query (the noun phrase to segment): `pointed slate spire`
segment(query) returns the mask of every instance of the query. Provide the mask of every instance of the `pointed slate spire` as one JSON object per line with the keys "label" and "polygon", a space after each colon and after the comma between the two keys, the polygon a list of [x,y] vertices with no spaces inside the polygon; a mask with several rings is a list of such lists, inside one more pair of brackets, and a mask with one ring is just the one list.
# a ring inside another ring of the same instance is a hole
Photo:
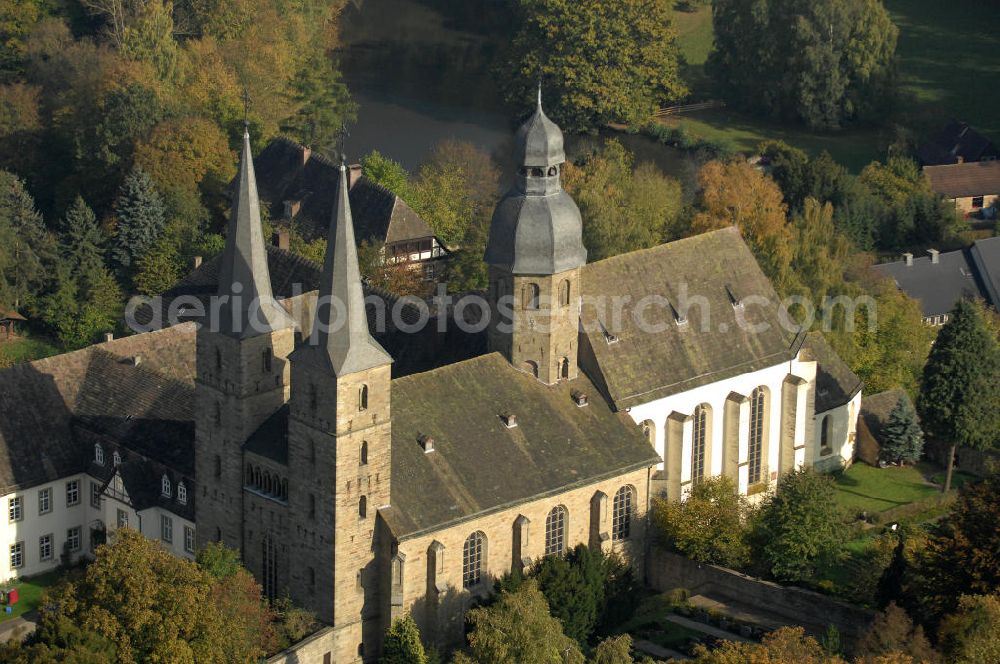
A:
{"label": "pointed slate spire", "polygon": [[392,358],[369,333],[348,193],[347,169],[342,157],[340,167],[340,177],[336,200],[330,224],[324,269],[319,292],[319,301],[310,344],[316,346],[337,377],[392,363]]}
{"label": "pointed slate spire", "polygon": [[220,308],[219,332],[239,338],[248,338],[295,325],[292,318],[273,298],[261,223],[260,207],[250,145],[249,132],[245,127],[243,146],[226,241],[220,272],[218,295],[226,297]]}

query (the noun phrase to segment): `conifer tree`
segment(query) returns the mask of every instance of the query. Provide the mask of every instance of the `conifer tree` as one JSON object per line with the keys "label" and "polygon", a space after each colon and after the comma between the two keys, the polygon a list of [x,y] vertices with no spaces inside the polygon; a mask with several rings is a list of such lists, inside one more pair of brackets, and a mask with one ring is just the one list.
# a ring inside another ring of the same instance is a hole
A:
{"label": "conifer tree", "polygon": [[919,460],[923,450],[923,433],[917,420],[916,413],[908,398],[902,398],[891,413],[888,422],[883,430],[883,442],[880,454],[883,461],[900,464],[915,463]]}
{"label": "conifer tree", "polygon": [[408,614],[395,620],[387,631],[383,646],[383,653],[380,659],[380,664],[426,664],[427,658],[420,637],[418,628],[411,615]]}
{"label": "conifer tree", "polygon": [[0,171],[0,302],[15,309],[32,304],[44,286],[46,266],[51,262],[54,254],[54,242],[48,232],[31,196],[25,188],[23,181],[11,173]]}
{"label": "conifer tree", "polygon": [[1000,443],[1000,386],[1000,348],[995,331],[990,329],[982,303],[962,300],[955,306],[948,321],[939,332],[925,367],[918,405],[923,426],[930,435],[949,446],[945,492],[950,489],[955,451],[958,445],[983,450],[993,448]]}
{"label": "conifer tree", "polygon": [[115,263],[126,270],[131,271],[144,254],[153,247],[163,231],[166,214],[164,203],[151,178],[141,169],[136,167],[130,173],[123,183],[115,205],[118,222],[117,233],[112,253]]}
{"label": "conifer tree", "polygon": [[81,197],[77,196],[76,200],[67,212],[61,223],[60,234],[60,253],[64,266],[68,269],[70,277],[78,281],[78,285],[82,286],[86,281],[94,277],[104,266],[102,257],[104,239],[94,213]]}

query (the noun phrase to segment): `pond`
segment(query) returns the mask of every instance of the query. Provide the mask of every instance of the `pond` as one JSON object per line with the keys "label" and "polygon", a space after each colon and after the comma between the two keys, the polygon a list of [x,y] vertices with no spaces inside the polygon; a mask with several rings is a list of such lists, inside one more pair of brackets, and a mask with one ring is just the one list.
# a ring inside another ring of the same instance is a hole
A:
{"label": "pond", "polygon": [[[465,140],[501,158],[509,148],[518,115],[504,104],[492,72],[500,46],[498,38],[462,29],[421,0],[350,0],[341,18],[341,46],[337,54],[341,71],[359,108],[357,121],[350,127],[349,150],[357,157],[376,150],[403,164],[408,170],[415,170],[435,145],[446,139]],[[636,155],[636,162],[654,161],[664,172],[680,178],[690,177],[694,167],[684,152],[664,146],[646,137],[612,132],[602,132],[619,140]],[[567,153],[570,159],[598,145],[604,137],[588,136],[567,136]]]}

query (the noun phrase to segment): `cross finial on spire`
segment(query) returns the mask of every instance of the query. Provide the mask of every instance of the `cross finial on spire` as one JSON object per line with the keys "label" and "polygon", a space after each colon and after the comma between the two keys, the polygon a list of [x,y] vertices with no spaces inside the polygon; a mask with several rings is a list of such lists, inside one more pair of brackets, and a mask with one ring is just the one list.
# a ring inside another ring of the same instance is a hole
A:
{"label": "cross finial on spire", "polygon": [[539,109],[543,108],[542,107],[542,81],[540,77],[538,81],[537,96],[537,104]]}
{"label": "cross finial on spire", "polygon": [[343,122],[339,131],[339,154],[342,167],[346,161],[346,141],[350,134],[347,127],[346,122]]}
{"label": "cross finial on spire", "polygon": [[249,115],[250,107],[252,100],[250,96],[247,88],[244,89],[242,96],[242,100],[244,104],[244,126],[246,131],[250,130],[249,129]]}

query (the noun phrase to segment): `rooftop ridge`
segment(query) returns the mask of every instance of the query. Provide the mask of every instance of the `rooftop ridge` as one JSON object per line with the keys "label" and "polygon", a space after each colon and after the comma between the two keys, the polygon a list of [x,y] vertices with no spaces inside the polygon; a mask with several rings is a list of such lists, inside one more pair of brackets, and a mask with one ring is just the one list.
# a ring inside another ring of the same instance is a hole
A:
{"label": "rooftop ridge", "polygon": [[737,227],[732,225],[721,229],[717,229],[694,235],[662,243],[649,248],[639,249],[609,257],[587,264],[585,267],[608,264],[622,261],[632,256],[661,251],[666,247],[675,248],[681,245],[690,243],[695,240],[701,239],[702,240],[709,236],[715,236],[725,234],[737,234],[742,240],[742,236]]}
{"label": "rooftop ridge", "polygon": [[393,378],[392,384],[398,384],[402,385],[414,381],[427,379],[434,375],[438,375],[456,370],[461,367],[471,364],[481,362],[494,362],[500,365],[513,368],[503,357],[499,352],[493,351],[450,363],[424,371]]}

